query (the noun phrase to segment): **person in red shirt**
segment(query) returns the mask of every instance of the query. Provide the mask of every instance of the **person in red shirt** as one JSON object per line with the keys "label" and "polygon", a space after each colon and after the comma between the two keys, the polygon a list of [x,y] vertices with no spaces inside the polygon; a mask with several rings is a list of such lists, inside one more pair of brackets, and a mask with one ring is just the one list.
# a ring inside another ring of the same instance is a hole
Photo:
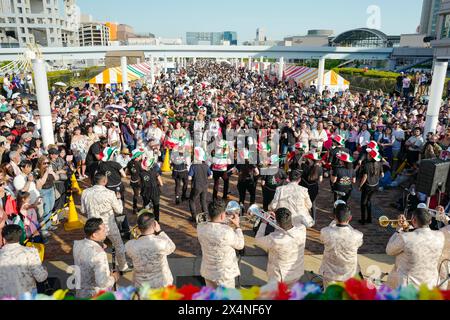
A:
{"label": "person in red shirt", "polygon": [[17,119],[14,124],[14,127],[12,131],[11,130],[11,134],[15,136],[16,143],[17,142],[18,142],[23,134],[26,132],[26,128],[24,127],[23,122],[19,119]]}

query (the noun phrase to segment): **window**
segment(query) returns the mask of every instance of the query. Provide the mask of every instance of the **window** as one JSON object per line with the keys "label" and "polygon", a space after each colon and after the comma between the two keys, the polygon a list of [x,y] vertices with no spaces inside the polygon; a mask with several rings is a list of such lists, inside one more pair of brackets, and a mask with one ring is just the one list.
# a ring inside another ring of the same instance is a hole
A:
{"label": "window", "polygon": [[443,20],[443,24],[441,32],[441,38],[450,38],[450,14],[448,14],[444,16]]}

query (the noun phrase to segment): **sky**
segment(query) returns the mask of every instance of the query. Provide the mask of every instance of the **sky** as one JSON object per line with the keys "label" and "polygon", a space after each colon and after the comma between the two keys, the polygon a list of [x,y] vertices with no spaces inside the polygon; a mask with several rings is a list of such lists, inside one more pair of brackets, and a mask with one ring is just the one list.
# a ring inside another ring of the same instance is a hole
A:
{"label": "sky", "polygon": [[[83,14],[91,14],[96,21],[109,21],[127,24],[133,27],[137,33],[154,33],[157,37],[170,38],[180,37],[184,40],[187,31],[201,31],[205,32],[220,31],[237,31],[239,43],[256,38],[256,28],[264,27],[268,40],[282,40],[285,36],[300,35],[305,35],[309,29],[333,29],[335,35],[354,28],[379,26],[380,30],[389,35],[398,35],[408,33],[415,33],[420,21],[422,0],[279,0],[273,1],[257,0],[129,0],[76,0]],[[371,6],[378,6],[380,15],[378,20],[377,9],[366,10]]]}

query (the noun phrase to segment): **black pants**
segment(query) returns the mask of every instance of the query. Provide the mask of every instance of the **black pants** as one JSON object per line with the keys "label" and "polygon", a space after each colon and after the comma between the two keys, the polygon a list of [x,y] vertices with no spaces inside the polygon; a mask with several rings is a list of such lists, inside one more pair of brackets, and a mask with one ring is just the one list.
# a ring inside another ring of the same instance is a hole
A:
{"label": "black pants", "polygon": [[175,194],[176,198],[180,198],[180,196],[184,199],[186,199],[187,190],[188,186],[188,177],[187,173],[174,173],[173,177],[175,181]]}
{"label": "black pants", "polygon": [[144,208],[148,206],[150,203],[151,202],[152,204],[153,212],[155,216],[155,220],[159,222],[160,216],[160,194],[142,194]]}
{"label": "black pants", "polygon": [[[372,218],[371,205],[371,198],[375,193],[378,189],[378,185],[376,186],[369,186],[365,184],[362,189],[361,200],[361,220],[364,221],[370,222]],[[366,217],[366,213],[367,215],[367,220]]]}
{"label": "black pants", "polygon": [[263,210],[268,211],[269,211],[269,206],[270,204],[273,200],[275,195],[275,191],[264,187],[262,187],[263,205]]}
{"label": "black pants", "polygon": [[133,191],[133,211],[136,212],[138,211],[138,201],[140,196],[141,186],[138,184],[140,183],[132,183],[130,184]]}
{"label": "black pants", "polygon": [[245,180],[243,181],[239,181],[237,185],[237,186],[239,193],[239,200],[241,204],[244,204],[246,196],[246,192],[248,191],[250,195],[250,205],[254,204],[256,200],[256,184],[254,180]]}
{"label": "black pants", "polygon": [[200,198],[201,207],[202,209],[202,213],[206,213],[208,209],[207,208],[207,196],[208,190],[206,189],[202,190],[193,188],[190,195],[189,206],[192,218],[195,223],[196,219],[196,218],[198,214],[197,210],[196,201]]}
{"label": "black pants", "polygon": [[220,181],[221,177],[224,182],[223,195],[223,199],[226,199],[228,194],[229,186],[229,179],[227,175],[226,176],[226,171],[213,171],[214,186],[213,189],[213,199],[216,199],[219,191],[219,189]]}
{"label": "black pants", "polygon": [[124,209],[123,207],[124,212],[121,214],[116,215],[115,219],[118,226],[119,230],[123,236],[127,239],[129,238],[131,233],[129,224],[127,216],[125,212],[125,188],[122,182],[119,187],[110,187],[106,186],[106,188],[112,191],[116,192],[120,192],[123,205]]}

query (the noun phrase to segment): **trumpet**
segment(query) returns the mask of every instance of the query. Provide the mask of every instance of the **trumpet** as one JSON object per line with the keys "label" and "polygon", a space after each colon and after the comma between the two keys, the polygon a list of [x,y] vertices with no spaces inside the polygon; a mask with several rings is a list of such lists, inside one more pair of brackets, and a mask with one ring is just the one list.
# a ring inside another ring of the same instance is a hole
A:
{"label": "trumpet", "polygon": [[133,239],[137,240],[140,237],[141,233],[137,225],[135,226],[131,229],[131,234],[133,238]]}
{"label": "trumpet", "polygon": [[[384,228],[386,228],[390,226],[395,229],[398,227],[400,220],[401,219],[390,219],[386,216],[381,216],[379,219],[379,225]],[[410,222],[413,220],[406,220],[406,222]]]}
{"label": "trumpet", "polygon": [[260,219],[277,230],[281,231],[286,234],[292,237],[289,233],[278,225],[275,219],[270,213],[265,211],[260,208],[255,204],[251,206],[250,206],[247,212],[251,217],[255,217]]}

